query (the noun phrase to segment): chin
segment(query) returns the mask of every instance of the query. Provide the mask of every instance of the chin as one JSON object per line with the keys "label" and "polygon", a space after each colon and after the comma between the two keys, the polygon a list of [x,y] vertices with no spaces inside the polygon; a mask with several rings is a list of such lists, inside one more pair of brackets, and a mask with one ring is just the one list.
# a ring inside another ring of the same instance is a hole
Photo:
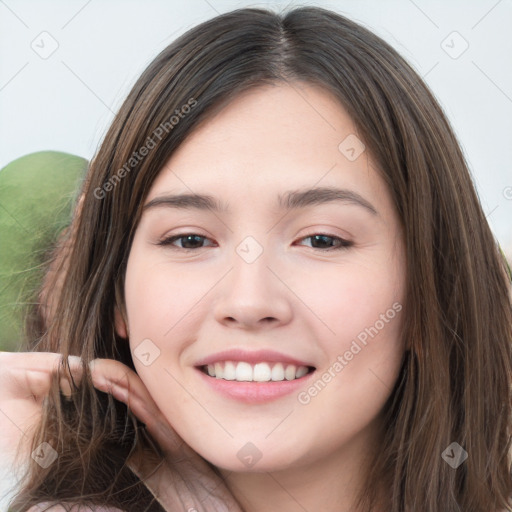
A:
{"label": "chin", "polygon": [[295,458],[290,458],[290,451],[282,449],[282,453],[276,453],[275,449],[265,448],[260,450],[251,443],[245,443],[242,447],[233,452],[231,448],[224,450],[212,452],[211,448],[205,452],[199,452],[207,461],[221,470],[239,473],[256,473],[275,472],[285,470],[291,467],[296,467],[301,462]]}

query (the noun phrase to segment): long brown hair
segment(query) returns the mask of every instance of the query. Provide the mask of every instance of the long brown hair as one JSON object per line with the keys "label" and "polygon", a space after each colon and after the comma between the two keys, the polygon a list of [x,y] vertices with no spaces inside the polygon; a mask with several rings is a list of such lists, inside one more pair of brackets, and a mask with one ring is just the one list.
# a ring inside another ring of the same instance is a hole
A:
{"label": "long brown hair", "polygon": [[[123,309],[123,287],[127,260],[143,202],[162,165],[194,129],[242,91],[264,84],[299,81],[319,86],[333,93],[350,115],[387,184],[404,229],[407,261],[403,335],[407,348],[399,378],[385,408],[384,439],[359,496],[357,506],[364,512],[375,510],[376,490],[383,488],[389,493],[388,512],[489,512],[509,507],[508,499],[512,494],[510,464],[512,311],[505,263],[479,202],[465,159],[442,109],[420,77],[387,43],[361,26],[334,12],[316,7],[300,7],[280,15],[263,9],[240,9],[216,17],[186,32],[158,55],[139,78],[115,118],[90,166],[83,189],[85,196],[55,313],[44,330],[33,332],[33,349],[81,356],[86,363],[95,358],[114,358],[133,368],[128,342],[118,337],[114,328],[114,304]],[[46,440],[60,453],[49,471],[32,462],[15,510],[46,500],[110,504],[128,511],[160,509],[124,465],[129,454],[143,441],[137,421],[123,405],[95,391],[87,373],[70,403],[62,402],[56,390],[45,403],[44,420],[34,438],[33,447]],[[441,455],[455,441],[469,454],[467,460],[454,470]],[[143,158],[133,156],[149,146],[148,137],[157,142]]]}

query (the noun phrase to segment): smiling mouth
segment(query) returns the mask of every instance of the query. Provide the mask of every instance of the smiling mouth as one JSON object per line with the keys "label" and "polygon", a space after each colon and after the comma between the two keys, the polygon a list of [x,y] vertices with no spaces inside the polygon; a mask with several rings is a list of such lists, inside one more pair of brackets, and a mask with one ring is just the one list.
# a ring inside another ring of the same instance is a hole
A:
{"label": "smiling mouth", "polygon": [[278,382],[296,380],[301,378],[313,372],[315,368],[311,366],[299,366],[280,362],[274,363],[263,362],[254,364],[242,361],[224,361],[197,367],[200,371],[213,378],[241,382]]}

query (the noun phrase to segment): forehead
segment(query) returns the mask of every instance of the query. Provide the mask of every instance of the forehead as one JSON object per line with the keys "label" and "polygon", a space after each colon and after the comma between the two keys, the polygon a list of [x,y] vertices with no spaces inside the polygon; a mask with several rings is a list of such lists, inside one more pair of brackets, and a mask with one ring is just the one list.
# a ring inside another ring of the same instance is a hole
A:
{"label": "forehead", "polygon": [[296,156],[317,161],[321,152],[326,151],[328,155],[339,151],[338,144],[349,135],[355,135],[356,130],[353,122],[338,100],[324,88],[300,82],[289,84],[281,83],[253,88],[238,95],[212,116],[193,130],[170,160],[180,160],[185,152],[188,161],[192,156],[188,150],[192,145],[194,150],[202,148],[206,154],[200,155],[196,152],[195,156],[213,158],[221,156],[225,159],[232,155],[238,161],[243,160],[242,149],[246,156],[245,160],[255,157],[265,159],[269,157],[276,158],[294,156],[289,152],[301,151]]}
{"label": "forehead", "polygon": [[[342,106],[333,95],[322,88],[304,83],[282,84],[255,87],[239,95],[214,115],[195,128],[162,168],[147,197],[146,204],[163,194],[212,195],[217,196],[210,205],[226,211],[237,201],[254,201],[271,196],[272,204],[280,208],[309,200],[291,193],[319,188],[332,189],[343,189],[347,202],[382,193],[382,184],[362,140],[357,136],[354,124]],[[357,151],[356,157],[346,152],[347,144]],[[334,193],[322,190],[323,197]],[[315,192],[310,192],[309,199],[314,199]]]}

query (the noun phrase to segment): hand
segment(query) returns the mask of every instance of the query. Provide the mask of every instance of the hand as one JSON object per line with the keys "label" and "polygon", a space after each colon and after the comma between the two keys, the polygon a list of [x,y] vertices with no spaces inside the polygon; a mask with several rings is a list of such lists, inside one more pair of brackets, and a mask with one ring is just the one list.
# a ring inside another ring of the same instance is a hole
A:
{"label": "hand", "polygon": [[[61,354],[45,352],[34,352],[18,353],[0,352],[0,431],[2,435],[0,439],[1,454],[14,456],[17,446],[24,452],[30,445],[33,432],[41,420],[43,399],[50,391],[52,374],[57,371],[62,360]],[[68,361],[74,379],[80,380],[82,372],[79,358],[71,356]],[[60,385],[65,390],[69,390],[70,386],[66,379]]]}
{"label": "hand", "polygon": [[[118,400],[124,402],[145,426],[147,430],[164,454],[164,460],[154,461],[154,455],[139,452],[128,461],[128,466],[144,483],[167,512],[244,512],[213,467],[183,441],[165,419],[137,374],[117,360],[96,359],[89,365],[94,386],[101,391],[110,393]],[[3,434],[2,441],[2,453],[19,445],[23,453],[30,444],[33,429],[40,423],[42,411],[42,401],[51,389],[52,377],[62,363],[62,354],[43,352],[9,353],[0,351],[0,430]],[[69,362],[72,377],[77,384],[83,372],[80,359],[71,355]],[[60,386],[63,393],[69,395],[72,389],[66,378],[62,376]]]}

